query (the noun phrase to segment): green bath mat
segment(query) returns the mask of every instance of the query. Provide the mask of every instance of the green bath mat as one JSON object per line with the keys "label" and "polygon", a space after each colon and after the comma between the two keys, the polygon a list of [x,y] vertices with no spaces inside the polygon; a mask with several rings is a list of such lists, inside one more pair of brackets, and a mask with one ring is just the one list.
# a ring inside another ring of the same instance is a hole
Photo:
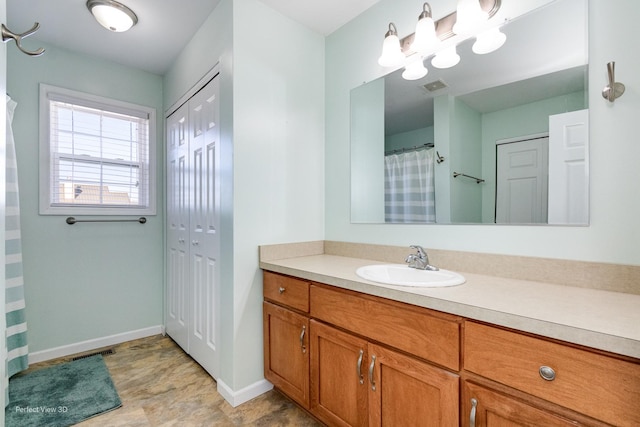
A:
{"label": "green bath mat", "polygon": [[115,388],[101,354],[33,371],[15,375],[9,381],[9,402],[5,410],[5,427],[62,427],[69,426],[121,406],[121,401]]}

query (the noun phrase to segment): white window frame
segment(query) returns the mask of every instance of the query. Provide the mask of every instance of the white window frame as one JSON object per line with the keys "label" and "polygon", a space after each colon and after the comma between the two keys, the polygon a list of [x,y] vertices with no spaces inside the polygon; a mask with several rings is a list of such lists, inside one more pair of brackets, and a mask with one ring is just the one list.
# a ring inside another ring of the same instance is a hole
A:
{"label": "white window frame", "polygon": [[[40,84],[40,102],[39,121],[40,129],[39,200],[39,214],[46,215],[156,215],[156,110],[149,107],[44,84]],[[50,142],[50,100],[60,101],[122,114],[137,116],[146,115],[149,121],[148,138],[148,182],[141,184],[141,194],[146,193],[147,197],[146,206],[129,207],[125,206],[67,205],[51,205],[53,186],[51,173],[52,157]]]}

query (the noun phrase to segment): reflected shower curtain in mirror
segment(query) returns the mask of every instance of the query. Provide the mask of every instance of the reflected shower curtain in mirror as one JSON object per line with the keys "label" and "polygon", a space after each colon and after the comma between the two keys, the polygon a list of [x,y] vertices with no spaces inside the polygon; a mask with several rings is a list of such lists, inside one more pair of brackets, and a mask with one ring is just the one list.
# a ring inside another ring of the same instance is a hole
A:
{"label": "reflected shower curtain in mirror", "polygon": [[6,347],[7,351],[6,370],[7,377],[4,379],[6,403],[8,404],[8,378],[28,367],[27,326],[25,316],[25,307],[21,241],[17,164],[15,153],[15,147],[11,123],[17,103],[7,96],[6,174],[5,256],[5,285]]}
{"label": "reflected shower curtain in mirror", "polygon": [[385,222],[398,223],[431,223],[435,222],[434,153],[435,149],[427,149],[385,156]]}

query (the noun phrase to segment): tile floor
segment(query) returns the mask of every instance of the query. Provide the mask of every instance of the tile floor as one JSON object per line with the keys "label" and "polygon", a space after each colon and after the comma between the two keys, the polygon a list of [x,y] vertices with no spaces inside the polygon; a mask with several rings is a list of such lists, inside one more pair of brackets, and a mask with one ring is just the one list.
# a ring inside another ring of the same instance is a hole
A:
{"label": "tile floor", "polygon": [[[240,426],[317,427],[322,425],[277,391],[273,390],[235,408],[228,404],[216,390],[216,383],[205,371],[168,337],[159,335],[116,345],[114,354],[105,355],[104,359],[123,404],[121,408],[80,423],[80,427],[150,427]],[[33,365],[30,369],[36,369],[70,359],[65,358]]]}

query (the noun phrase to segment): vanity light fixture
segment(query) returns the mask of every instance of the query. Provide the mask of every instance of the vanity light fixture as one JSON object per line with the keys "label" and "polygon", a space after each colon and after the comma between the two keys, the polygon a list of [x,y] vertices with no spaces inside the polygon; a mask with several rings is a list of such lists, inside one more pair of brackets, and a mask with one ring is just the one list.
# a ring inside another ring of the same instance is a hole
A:
{"label": "vanity light fixture", "polygon": [[447,68],[455,66],[461,59],[456,50],[457,44],[471,37],[477,37],[472,49],[475,54],[486,54],[492,52],[502,46],[506,40],[506,35],[500,31],[499,25],[488,22],[499,11],[502,0],[458,0],[456,11],[434,22],[432,15],[432,9],[428,3],[423,3],[423,9],[418,19],[415,33],[400,40],[397,34],[397,29],[393,23],[389,23],[389,29],[385,35],[382,54],[377,62],[384,67],[398,67],[404,65],[405,69],[402,75],[406,80],[415,80],[424,77],[428,71],[424,66],[423,60],[433,55],[431,63],[435,68]]}
{"label": "vanity light fixture", "polygon": [[128,30],[138,22],[138,18],[134,12],[126,6],[114,0],[88,0],[86,4],[87,7],[97,21],[105,28],[114,32],[123,32]]}
{"label": "vanity light fixture", "polygon": [[402,52],[400,41],[397,35],[397,30],[394,24],[390,22],[389,28],[385,35],[385,40],[384,38],[382,53],[378,60],[379,65],[386,67],[393,67],[401,65],[405,61],[405,56]]}
{"label": "vanity light fixture", "polygon": [[437,50],[441,41],[436,35],[435,24],[432,17],[432,13],[430,5],[427,3],[423,3],[423,10],[419,16],[413,42],[411,45],[411,50],[420,54],[424,55],[432,53]]}

